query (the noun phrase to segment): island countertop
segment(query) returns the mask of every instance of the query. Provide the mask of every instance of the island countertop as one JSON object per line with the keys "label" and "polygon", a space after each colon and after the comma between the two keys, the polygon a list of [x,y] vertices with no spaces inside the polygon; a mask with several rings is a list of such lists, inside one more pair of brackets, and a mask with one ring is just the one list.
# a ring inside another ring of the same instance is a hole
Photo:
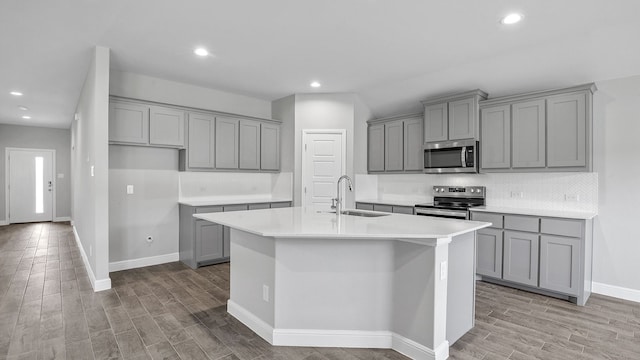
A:
{"label": "island countertop", "polygon": [[[348,215],[337,215],[333,213],[316,211],[311,208],[299,207],[232,212],[224,213],[205,213],[195,214],[194,217],[223,225],[260,236],[282,238],[323,238],[378,239],[433,239],[448,238],[480,229],[490,226],[491,223],[484,222],[437,218],[433,217],[412,215],[381,213],[385,216],[373,217],[364,217]],[[360,212],[376,213],[369,211],[356,210]]]}

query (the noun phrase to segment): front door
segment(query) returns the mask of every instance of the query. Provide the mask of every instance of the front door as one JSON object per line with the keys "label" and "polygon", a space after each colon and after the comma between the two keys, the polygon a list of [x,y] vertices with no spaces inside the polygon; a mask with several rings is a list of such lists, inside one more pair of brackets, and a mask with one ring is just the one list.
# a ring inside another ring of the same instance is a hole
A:
{"label": "front door", "polygon": [[9,223],[20,223],[31,222],[52,221],[53,217],[53,157],[54,151],[50,150],[13,149],[9,151],[9,199]]}
{"label": "front door", "polygon": [[345,134],[343,130],[337,130],[322,132],[322,130],[317,130],[317,132],[305,132],[303,139],[303,154],[302,199],[302,205],[313,208],[313,211],[330,211],[331,199],[336,197],[336,183],[339,177],[345,173]]}

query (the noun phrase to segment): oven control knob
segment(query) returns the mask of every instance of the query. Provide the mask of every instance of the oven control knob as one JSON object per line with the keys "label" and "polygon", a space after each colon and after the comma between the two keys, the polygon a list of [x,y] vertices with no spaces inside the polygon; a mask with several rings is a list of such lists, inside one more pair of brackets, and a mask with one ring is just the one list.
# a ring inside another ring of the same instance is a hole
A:
{"label": "oven control knob", "polygon": [[474,191],[476,190],[472,188],[470,191],[472,193],[476,192]]}
{"label": "oven control knob", "polygon": [[439,188],[435,188],[435,192],[440,192],[440,189]]}
{"label": "oven control knob", "polygon": [[478,188],[480,189],[476,189],[476,191],[478,194],[482,192],[482,189]]}

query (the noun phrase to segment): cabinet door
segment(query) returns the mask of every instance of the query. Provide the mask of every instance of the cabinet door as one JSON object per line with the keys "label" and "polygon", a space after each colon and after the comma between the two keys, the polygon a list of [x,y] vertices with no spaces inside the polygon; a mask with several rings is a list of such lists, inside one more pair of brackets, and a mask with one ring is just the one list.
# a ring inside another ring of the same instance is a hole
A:
{"label": "cabinet door", "polygon": [[496,278],[502,278],[503,248],[503,230],[485,228],[477,231],[477,244],[476,273]]}
{"label": "cabinet door", "polygon": [[512,168],[528,168],[545,167],[546,162],[545,159],[545,100],[537,100],[526,102],[513,104],[512,109]]}
{"label": "cabinet door", "polygon": [[280,126],[274,124],[262,123],[261,126],[260,155],[260,168],[263,170],[280,170]]}
{"label": "cabinet door", "polygon": [[[223,232],[223,257],[230,257],[230,228],[224,225]],[[224,212],[237,211],[242,211],[250,209],[248,205],[243,204],[241,205],[226,205],[222,208]]]}
{"label": "cabinet door", "polygon": [[221,169],[238,169],[239,134],[238,130],[239,126],[239,120],[234,118],[216,117],[215,134],[215,167]]}
{"label": "cabinet door", "polygon": [[560,96],[555,96],[547,98],[547,167],[584,167],[587,165],[586,160],[587,149],[586,140],[587,119],[586,110],[586,93]]}
{"label": "cabinet door", "polygon": [[406,214],[413,215],[414,213],[414,207],[406,206],[393,206],[392,208],[392,212],[395,213]]}
{"label": "cabinet door", "polygon": [[373,209],[374,211],[392,213],[393,211],[393,206],[389,205],[378,204],[374,204],[373,207]]}
{"label": "cabinet door", "polygon": [[372,204],[366,203],[356,202],[356,209],[366,210],[373,211],[374,209],[374,205]]}
{"label": "cabinet door", "polygon": [[425,106],[424,117],[424,141],[427,142],[448,140],[448,103],[443,103],[441,104],[431,105]]}
{"label": "cabinet door", "polygon": [[184,111],[180,111],[174,109],[155,106],[150,106],[149,131],[149,143],[152,145],[159,145],[177,147],[184,147]]}
{"label": "cabinet door", "polygon": [[203,220],[196,220],[195,225],[196,235],[195,233],[196,249],[196,261],[201,262],[218,259],[223,257],[223,226],[219,224],[213,223]]}
{"label": "cabinet door", "polygon": [[384,136],[385,129],[384,124],[379,124],[375,125],[368,126],[368,172],[383,172],[385,168],[384,157],[385,159],[385,134]]}
{"label": "cabinet door", "polygon": [[404,120],[404,170],[417,170],[419,171],[423,169],[423,160],[424,158],[422,149],[423,145],[423,118],[415,118],[413,119],[408,119]]}
{"label": "cabinet door", "polygon": [[581,239],[542,235],[540,239],[540,287],[546,289],[573,295],[578,295],[579,291],[579,280],[580,262],[579,257],[580,251]]}
{"label": "cabinet door", "polygon": [[504,231],[504,238],[503,261],[503,279],[531,286],[538,286],[539,237],[538,234],[510,231]]}
{"label": "cabinet door", "polygon": [[201,168],[210,169],[215,167],[215,151],[214,147],[215,129],[215,117],[208,115],[193,113],[189,113],[188,118],[188,145],[187,149],[188,155],[188,168]]}
{"label": "cabinet door", "polygon": [[477,117],[476,102],[475,98],[470,98],[461,100],[453,101],[448,104],[448,136],[449,140],[472,139],[476,137],[476,125]]}
{"label": "cabinet door", "polygon": [[149,138],[149,106],[131,103],[111,102],[109,108],[109,141],[114,142],[130,143],[135,144],[148,144]]}
{"label": "cabinet door", "polygon": [[486,169],[509,169],[511,165],[511,113],[509,104],[504,106],[500,106],[482,109],[480,123],[481,168]]}
{"label": "cabinet door", "polygon": [[239,125],[239,168],[244,169],[255,170],[260,169],[260,123],[252,120],[240,120]]}
{"label": "cabinet door", "polygon": [[384,149],[385,157],[385,171],[399,171],[403,170],[404,160],[404,146],[403,139],[404,135],[403,122],[402,120],[397,120],[391,122],[385,123],[385,139],[384,143],[385,145]]}

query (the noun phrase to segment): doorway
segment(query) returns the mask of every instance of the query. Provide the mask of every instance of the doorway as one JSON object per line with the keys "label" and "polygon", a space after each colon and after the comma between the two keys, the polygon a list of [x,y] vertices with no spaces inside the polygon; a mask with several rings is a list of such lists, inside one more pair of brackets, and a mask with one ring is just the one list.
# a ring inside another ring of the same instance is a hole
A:
{"label": "doorway", "polygon": [[[331,199],[336,197],[336,183],[339,177],[346,173],[346,130],[342,129],[335,130],[303,130],[302,153],[302,178],[301,182],[302,196],[302,206],[312,207],[314,211],[330,211]],[[344,187],[341,191],[344,195]]]}
{"label": "doorway", "polygon": [[52,221],[54,217],[55,197],[55,180],[53,175],[55,171],[55,150],[45,149],[34,149],[6,148],[6,211],[8,223],[19,223]]}

